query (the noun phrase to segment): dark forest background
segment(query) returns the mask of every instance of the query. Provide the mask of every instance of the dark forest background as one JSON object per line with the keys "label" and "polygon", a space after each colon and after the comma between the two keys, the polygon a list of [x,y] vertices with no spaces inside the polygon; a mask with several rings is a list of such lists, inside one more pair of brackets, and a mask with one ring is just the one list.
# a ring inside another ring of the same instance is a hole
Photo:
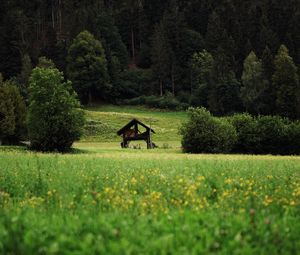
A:
{"label": "dark forest background", "polygon": [[66,79],[70,79],[83,104],[99,101],[118,103],[145,104],[156,107],[175,108],[184,108],[190,105],[207,107],[213,114],[226,115],[235,112],[247,111],[253,114],[275,114],[293,118],[299,118],[300,21],[300,0],[238,0],[176,0],[80,0],[12,0],[0,2],[0,70],[5,80],[12,80],[17,83],[25,99],[28,93],[27,89],[32,68],[37,65],[41,56],[51,59],[57,68],[64,73]]}

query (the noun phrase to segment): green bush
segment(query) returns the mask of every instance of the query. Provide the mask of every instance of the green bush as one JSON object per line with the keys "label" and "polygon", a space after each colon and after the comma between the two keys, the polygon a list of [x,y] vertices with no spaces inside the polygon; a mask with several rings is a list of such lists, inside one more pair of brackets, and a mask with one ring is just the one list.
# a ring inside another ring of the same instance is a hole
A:
{"label": "green bush", "polygon": [[260,116],[255,118],[248,114],[238,114],[229,118],[230,121],[236,129],[238,136],[238,140],[234,148],[235,152],[243,153],[262,154],[278,154],[287,155],[300,153],[300,122],[292,122],[278,116]]}
{"label": "green bush", "polygon": [[211,153],[219,153],[232,152],[239,153],[262,154],[295,155],[300,153],[300,121],[293,121],[277,116],[262,116],[254,117],[248,114],[237,114],[226,119],[213,117],[205,108],[190,108],[189,112],[190,116],[189,122],[183,125],[181,129],[182,139],[182,145],[185,152],[202,153],[200,152]]}
{"label": "green bush", "polygon": [[188,108],[188,104],[179,102],[177,98],[175,98],[171,93],[170,95],[169,93],[162,97],[156,96],[142,96],[123,101],[125,104],[132,105],[145,105],[151,108],[165,109],[172,110],[184,110]]}
{"label": "green bush", "polygon": [[148,95],[152,92],[151,89],[151,85],[153,77],[151,70],[147,69],[147,70],[140,69],[136,68],[138,69],[129,69],[125,71],[120,74],[120,83],[117,87],[116,89],[118,92],[119,98],[124,99],[130,99],[138,97],[142,95]]}
{"label": "green bush", "polygon": [[173,96],[173,94],[169,93],[168,93],[163,97],[162,98],[161,102],[160,100],[159,108],[166,109],[181,110],[183,108],[183,104],[180,103],[178,99]]}
{"label": "green bush", "polygon": [[161,108],[162,104],[163,106],[162,100],[163,102],[163,97],[153,96],[147,96],[149,97],[145,97],[145,102],[146,106],[153,108]]}
{"label": "green bush", "polygon": [[211,115],[209,111],[204,108],[189,108],[188,112],[190,116],[189,121],[182,126],[180,131],[182,135],[182,147],[185,152],[198,153],[227,153],[231,151],[237,140],[237,134],[234,127],[225,119],[216,118]]}
{"label": "green bush", "polygon": [[300,153],[300,122],[298,121],[288,124],[286,128],[286,135],[285,142],[286,142],[284,146],[282,146],[282,153],[280,154],[293,155],[299,155]]}
{"label": "green bush", "polygon": [[259,116],[257,119],[256,133],[257,139],[257,145],[254,151],[257,154],[282,154],[283,152],[282,148],[286,144],[287,132],[286,134],[287,129],[286,128],[287,126],[282,118],[278,116]]}
{"label": "green bush", "polygon": [[145,105],[146,99],[146,97],[144,96],[139,96],[141,97],[137,97],[130,99],[126,99],[128,100],[121,101],[121,105],[123,103],[127,105],[135,105],[133,106],[140,105]]}
{"label": "green bush", "polygon": [[33,70],[30,80],[29,109],[27,121],[28,126],[29,138],[31,143],[31,147],[36,150],[47,151],[58,151],[63,152],[69,150],[74,141],[79,139],[81,134],[84,121],[83,112],[79,109],[80,105],[78,100],[76,98],[76,93],[73,91],[71,81],[64,82],[63,74],[59,72],[56,68],[40,68],[38,67]]}
{"label": "green bush", "polygon": [[235,128],[236,129],[238,138],[236,143],[233,149],[234,152],[245,153],[255,153],[257,144],[258,143],[257,126],[257,120],[247,113],[243,113],[245,114],[235,114],[234,116],[227,118],[230,122]]}

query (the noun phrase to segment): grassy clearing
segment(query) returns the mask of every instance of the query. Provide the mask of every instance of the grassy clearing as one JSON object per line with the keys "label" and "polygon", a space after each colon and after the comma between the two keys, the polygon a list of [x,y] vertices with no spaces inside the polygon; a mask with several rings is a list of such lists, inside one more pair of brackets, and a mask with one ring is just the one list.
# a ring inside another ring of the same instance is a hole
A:
{"label": "grassy clearing", "polygon": [[292,157],[221,155],[184,155],[177,149],[147,151],[143,150],[129,150],[123,151],[117,147],[84,143],[76,145],[80,153],[66,155],[34,153],[12,148],[2,149],[0,153],[0,253],[5,254],[201,254],[296,254],[300,251],[299,233],[300,221],[300,157]]}
{"label": "grassy clearing", "polygon": [[136,118],[149,125],[158,133],[152,138],[161,145],[166,143],[179,146],[180,136],[178,133],[178,129],[183,121],[187,120],[187,116],[185,112],[171,112],[140,107],[136,107],[126,106],[122,107],[106,105],[104,106],[99,106],[88,108],[85,110],[88,123],[86,129],[86,134],[81,141],[88,142],[103,142],[107,141],[112,142],[112,141],[117,142],[121,140],[116,133],[119,129],[129,122],[132,118]]}

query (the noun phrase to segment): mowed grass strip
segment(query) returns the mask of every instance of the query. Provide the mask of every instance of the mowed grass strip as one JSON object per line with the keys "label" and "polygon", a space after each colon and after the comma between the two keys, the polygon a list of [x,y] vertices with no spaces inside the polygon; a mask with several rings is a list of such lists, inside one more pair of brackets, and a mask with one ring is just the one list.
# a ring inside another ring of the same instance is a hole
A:
{"label": "mowed grass strip", "polygon": [[121,150],[116,148],[94,147],[83,147],[79,145],[80,149],[77,154],[41,154],[11,148],[0,151],[0,253],[9,254],[197,254],[297,254],[300,248],[299,236],[300,232],[300,157],[221,155],[182,155],[178,149],[148,151],[144,150]]}

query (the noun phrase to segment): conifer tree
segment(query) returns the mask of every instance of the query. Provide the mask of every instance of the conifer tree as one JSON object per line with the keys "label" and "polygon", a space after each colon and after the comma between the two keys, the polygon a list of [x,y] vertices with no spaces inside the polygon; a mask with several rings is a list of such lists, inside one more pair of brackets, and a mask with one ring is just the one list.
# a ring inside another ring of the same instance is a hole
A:
{"label": "conifer tree", "polygon": [[25,103],[16,84],[12,81],[8,80],[9,81],[3,81],[1,76],[0,78],[0,107],[1,113],[5,116],[3,120],[0,121],[0,140],[5,143],[10,144],[14,144],[18,142],[24,136],[26,131],[25,124],[26,108]]}
{"label": "conifer tree", "polygon": [[28,98],[28,90],[29,80],[32,70],[32,63],[29,55],[27,54],[25,54],[22,59],[22,67],[20,75],[18,76],[18,80],[20,91],[22,95],[24,98]]}
{"label": "conifer tree", "polygon": [[235,74],[230,65],[230,60],[223,49],[219,47],[216,53],[214,59],[213,76],[213,85],[209,92],[208,100],[209,110],[217,115],[223,115],[227,114],[232,113],[238,110],[240,106],[239,93],[240,88],[240,84],[236,78]]}
{"label": "conifer tree", "polygon": [[252,114],[260,114],[264,106],[263,103],[262,97],[264,93],[266,86],[266,82],[263,75],[263,70],[261,62],[252,50],[246,59],[245,58],[244,64],[244,68],[242,76],[241,98],[246,111]]}
{"label": "conifer tree", "polygon": [[172,51],[168,41],[164,27],[162,23],[156,26],[154,35],[152,39],[152,60],[153,64],[152,68],[154,72],[156,77],[158,77],[159,84],[159,88],[160,96],[163,96],[164,90],[164,84],[167,80],[170,74],[171,70],[171,65]]}
{"label": "conifer tree", "polygon": [[211,88],[212,82],[212,73],[214,65],[214,60],[211,54],[205,50],[194,54],[191,61],[191,93],[193,96],[193,105],[208,107],[208,93]]}
{"label": "conifer tree", "polygon": [[276,89],[276,109],[278,114],[282,116],[291,118],[295,118],[299,116],[299,106],[300,108],[299,99],[299,78],[297,72],[297,68],[293,60],[289,55],[288,49],[283,45],[281,45],[275,58],[274,63],[275,71],[273,77],[272,76],[273,85]]}
{"label": "conifer tree", "polygon": [[105,57],[105,53],[102,45],[100,41],[96,40],[94,36],[87,31],[83,31],[74,39],[73,43],[70,47],[68,53],[68,67],[67,65],[68,76],[73,83],[74,88],[78,95],[82,103],[91,103],[94,97],[104,99],[107,95],[110,88],[108,72],[107,71],[107,62]]}
{"label": "conifer tree", "polygon": [[272,114],[276,114],[276,105],[275,107],[276,101],[276,90],[272,82],[272,77],[274,73],[274,58],[271,51],[267,45],[263,52],[261,60],[263,71],[264,78],[265,82],[265,88],[264,93],[262,97],[263,105],[262,114],[266,114],[268,115]]}

